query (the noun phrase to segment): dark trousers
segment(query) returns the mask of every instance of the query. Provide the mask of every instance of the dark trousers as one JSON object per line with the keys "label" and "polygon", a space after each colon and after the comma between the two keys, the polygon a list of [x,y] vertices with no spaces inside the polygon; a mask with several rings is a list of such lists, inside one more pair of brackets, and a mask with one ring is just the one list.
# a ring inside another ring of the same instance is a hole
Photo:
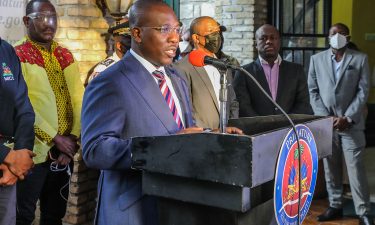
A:
{"label": "dark trousers", "polygon": [[16,216],[16,185],[11,185],[13,186],[0,187],[0,225],[13,225],[15,224]]}
{"label": "dark trousers", "polygon": [[33,222],[35,215],[36,204],[39,198],[40,202],[40,225],[62,225],[62,218],[65,216],[67,203],[61,196],[62,194],[66,200],[68,198],[69,190],[69,185],[68,183],[70,178],[66,171],[54,172],[50,170],[51,161],[47,161],[47,162],[36,165],[23,181],[19,181],[17,184],[17,225],[29,225]]}

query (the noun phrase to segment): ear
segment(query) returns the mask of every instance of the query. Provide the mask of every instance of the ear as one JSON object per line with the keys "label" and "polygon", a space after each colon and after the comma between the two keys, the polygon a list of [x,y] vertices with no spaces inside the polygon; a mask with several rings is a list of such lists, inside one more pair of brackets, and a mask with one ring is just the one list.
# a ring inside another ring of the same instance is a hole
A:
{"label": "ear", "polygon": [[141,43],[142,41],[141,33],[141,29],[136,27],[135,27],[131,29],[131,33],[132,37],[137,43]]}
{"label": "ear", "polygon": [[23,21],[24,25],[28,28],[30,20],[30,18],[26,16],[23,16]]}
{"label": "ear", "polygon": [[347,37],[346,35],[347,41],[348,42],[350,42],[351,38],[351,36],[349,34]]}
{"label": "ear", "polygon": [[200,43],[199,38],[200,37],[196,34],[192,34],[191,37],[193,43],[195,48],[196,48],[200,45],[197,45]]}
{"label": "ear", "polygon": [[116,42],[115,47],[118,51],[121,51],[121,43],[120,42]]}

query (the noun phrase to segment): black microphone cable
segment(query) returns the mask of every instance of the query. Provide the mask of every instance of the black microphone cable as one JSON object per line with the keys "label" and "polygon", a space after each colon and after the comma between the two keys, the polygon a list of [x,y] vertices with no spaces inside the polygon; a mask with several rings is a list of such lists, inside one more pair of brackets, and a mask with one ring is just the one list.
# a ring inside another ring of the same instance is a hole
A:
{"label": "black microphone cable", "polygon": [[301,184],[302,180],[301,175],[301,152],[300,139],[299,137],[294,123],[287,113],[279,106],[277,102],[275,102],[272,98],[263,88],[260,84],[254,77],[254,76],[244,69],[240,67],[234,66],[229,66],[234,69],[239,70],[251,78],[251,79],[257,86],[268,99],[277,107],[288,120],[291,125],[293,130],[296,135],[297,139],[298,151],[298,162],[299,180],[298,189],[299,193],[298,200],[298,212],[297,217],[298,215],[297,225],[300,225],[300,205],[302,193],[301,192]]}

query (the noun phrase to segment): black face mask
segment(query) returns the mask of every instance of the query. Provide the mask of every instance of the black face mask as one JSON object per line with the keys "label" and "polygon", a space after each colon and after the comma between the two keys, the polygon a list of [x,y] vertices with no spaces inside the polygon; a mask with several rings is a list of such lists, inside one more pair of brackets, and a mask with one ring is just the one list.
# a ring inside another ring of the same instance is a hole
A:
{"label": "black face mask", "polygon": [[205,48],[209,51],[215,54],[219,51],[222,41],[222,39],[219,32],[215,33],[214,33],[204,36],[206,41],[204,47]]}

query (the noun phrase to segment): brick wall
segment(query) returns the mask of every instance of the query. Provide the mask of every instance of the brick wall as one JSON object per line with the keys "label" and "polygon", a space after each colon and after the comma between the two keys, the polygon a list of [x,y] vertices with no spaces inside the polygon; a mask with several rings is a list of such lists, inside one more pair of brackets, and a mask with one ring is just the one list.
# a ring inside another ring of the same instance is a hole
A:
{"label": "brick wall", "polygon": [[225,41],[223,51],[228,54],[238,59],[241,65],[243,65],[251,62],[256,55],[256,50],[254,47],[254,34],[256,29],[267,21],[267,1],[261,0],[210,0],[206,1],[198,0],[180,0],[180,18],[183,23],[188,26],[193,19],[200,16],[210,16],[216,19],[221,24],[226,26],[228,30],[224,34]]}
{"label": "brick wall", "polygon": [[100,10],[96,5],[95,0],[51,0],[53,1],[59,16],[58,24],[58,28],[56,36],[56,40],[70,50],[71,50],[75,58],[79,62],[80,74],[82,79],[84,79],[91,67],[106,57],[106,44],[102,35],[108,30],[108,23],[104,18]]}
{"label": "brick wall", "polygon": [[[103,34],[106,33],[109,26],[101,11],[97,6],[94,0],[51,0],[56,8],[58,15],[58,28],[56,36],[56,41],[69,49],[73,54],[75,58],[79,63],[79,69],[82,82],[86,78],[87,72],[97,63],[106,57],[106,45]],[[74,167],[71,179],[70,188],[70,193],[68,201],[67,212],[64,220],[64,224],[71,225],[75,224],[86,225],[92,225],[95,214],[97,191],[98,171],[87,168],[82,159],[81,149],[78,154],[74,158]]]}

